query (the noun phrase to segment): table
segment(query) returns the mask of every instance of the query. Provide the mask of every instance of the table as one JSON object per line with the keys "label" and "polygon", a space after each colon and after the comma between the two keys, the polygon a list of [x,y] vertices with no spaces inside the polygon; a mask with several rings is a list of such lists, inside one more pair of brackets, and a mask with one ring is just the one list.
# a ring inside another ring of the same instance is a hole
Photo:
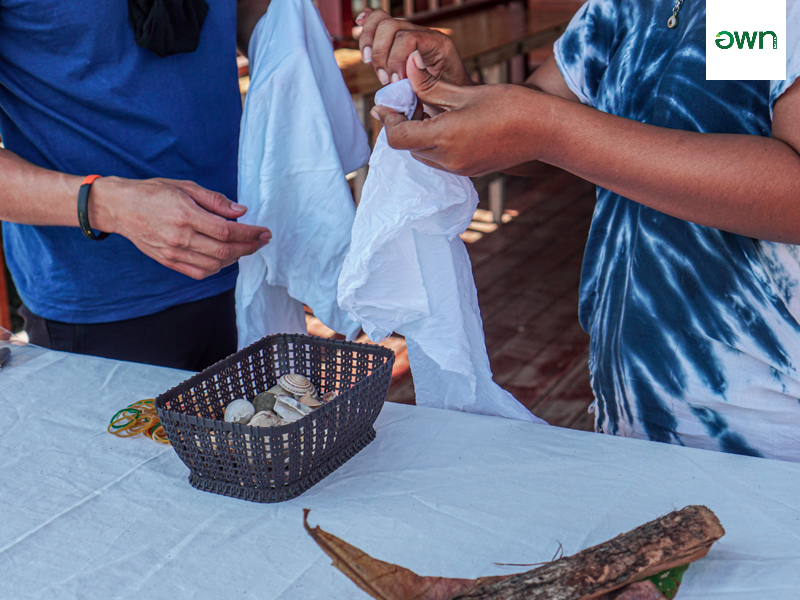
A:
{"label": "table", "polygon": [[[465,63],[468,71],[479,74],[484,83],[495,84],[508,82],[507,62],[514,60],[523,61],[516,64],[518,73],[511,81],[518,84],[524,77],[524,57],[534,50],[553,43],[565,30],[578,7],[538,8],[527,8],[519,3],[512,3],[437,21],[429,25],[444,32],[451,37]],[[362,63],[358,50],[341,49],[334,52],[343,76],[366,130],[371,132],[374,122],[369,113],[374,104],[374,94],[382,87],[371,65]],[[505,193],[504,178],[499,174],[488,179],[490,209],[497,224],[501,222]],[[356,200],[360,199],[360,191],[366,176],[366,168],[357,173],[354,189]]]}
{"label": "table", "polygon": [[566,556],[687,504],[705,504],[716,512],[727,532],[706,558],[690,567],[678,599],[795,599],[800,586],[800,465],[703,451],[455,412],[387,404],[376,423],[377,439],[351,460],[299,498],[278,504],[256,504],[195,490],[187,481],[188,471],[171,449],[144,438],[118,439],[104,431],[112,413],[135,400],[156,395],[188,377],[187,372],[46,351],[0,371],[0,593],[2,599],[236,598],[326,600],[368,598],[337,570],[302,529],[302,508],[311,508],[310,521],[375,556],[427,575],[472,577],[526,570],[494,563],[534,563],[551,559],[561,543]]}

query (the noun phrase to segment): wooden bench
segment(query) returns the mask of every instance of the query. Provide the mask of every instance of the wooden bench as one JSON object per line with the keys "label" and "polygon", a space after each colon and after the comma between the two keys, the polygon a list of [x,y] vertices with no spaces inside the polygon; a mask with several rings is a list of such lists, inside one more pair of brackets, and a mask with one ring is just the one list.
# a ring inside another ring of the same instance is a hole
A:
{"label": "wooden bench", "polygon": [[[469,70],[477,80],[487,84],[508,83],[521,83],[527,75],[527,56],[532,52],[549,46],[562,34],[577,9],[577,5],[536,6],[530,9],[517,1],[443,19],[425,25],[438,29],[451,37]],[[358,50],[340,49],[335,51],[335,55],[362,122],[374,140],[381,126],[368,113],[374,105],[374,94],[382,87],[371,65],[362,63]],[[502,218],[506,182],[501,174],[488,177],[489,203],[495,222],[500,223]],[[366,173],[366,167],[356,174],[354,193],[358,202]]]}

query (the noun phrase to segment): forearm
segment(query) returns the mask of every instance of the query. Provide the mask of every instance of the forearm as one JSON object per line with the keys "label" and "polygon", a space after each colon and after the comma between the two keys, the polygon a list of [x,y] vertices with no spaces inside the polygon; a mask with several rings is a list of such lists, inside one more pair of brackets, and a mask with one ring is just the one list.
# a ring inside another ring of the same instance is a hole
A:
{"label": "forearm", "polygon": [[551,133],[539,151],[541,160],[562,168],[625,197],[677,218],[746,236],[773,241],[800,244],[800,157],[789,145],[775,139],[751,135],[705,134],[657,127],[610,115],[582,105],[550,97],[547,103]]}
{"label": "forearm", "polygon": [[249,43],[252,33],[261,17],[266,13],[270,0],[237,0],[237,46],[239,50],[244,56],[248,56],[248,49]]}
{"label": "forearm", "polygon": [[[240,256],[252,253],[267,244],[272,234],[264,227],[241,224],[230,220],[244,215],[245,208],[230,201],[221,194],[206,189],[192,182],[157,178],[137,181],[108,175],[93,183],[88,204],[89,221],[94,229],[123,235],[147,255],[165,266],[196,279],[206,277],[235,262]],[[0,175],[4,184],[0,190],[0,220],[35,225],[78,226],[77,197],[84,174],[75,176],[40,168],[22,159],[8,150],[0,149]]]}
{"label": "forearm", "polygon": [[6,149],[0,149],[0,172],[4,184],[0,189],[0,220],[11,222],[35,225],[78,226],[77,209],[77,196],[82,180],[80,176],[61,173],[38,167],[28,162]]}
{"label": "forearm", "polygon": [[[541,92],[580,104],[578,97],[574,94],[566,83],[557,65],[554,54],[551,54],[531,75],[522,86],[535,91]],[[537,172],[537,161],[531,161],[503,170],[505,174],[520,176],[530,176]]]}

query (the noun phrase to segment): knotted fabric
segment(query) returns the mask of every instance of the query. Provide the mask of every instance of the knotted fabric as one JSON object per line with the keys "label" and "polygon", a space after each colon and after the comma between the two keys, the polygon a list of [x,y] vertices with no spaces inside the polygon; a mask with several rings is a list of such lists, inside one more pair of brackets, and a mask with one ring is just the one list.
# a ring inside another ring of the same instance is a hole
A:
{"label": "knotted fabric", "polygon": [[195,51],[199,43],[201,30],[208,11],[208,5],[205,0],[128,0],[129,17],[137,45],[150,50],[162,57],[178,53]]}

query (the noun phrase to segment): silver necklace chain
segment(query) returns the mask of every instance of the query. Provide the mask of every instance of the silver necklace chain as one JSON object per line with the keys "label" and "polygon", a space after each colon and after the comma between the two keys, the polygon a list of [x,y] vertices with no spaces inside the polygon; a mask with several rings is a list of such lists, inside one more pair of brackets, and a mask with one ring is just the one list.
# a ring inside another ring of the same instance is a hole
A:
{"label": "silver necklace chain", "polygon": [[674,29],[678,24],[678,12],[679,12],[684,0],[675,0],[675,5],[672,10],[672,16],[668,20],[667,25],[670,29]]}

